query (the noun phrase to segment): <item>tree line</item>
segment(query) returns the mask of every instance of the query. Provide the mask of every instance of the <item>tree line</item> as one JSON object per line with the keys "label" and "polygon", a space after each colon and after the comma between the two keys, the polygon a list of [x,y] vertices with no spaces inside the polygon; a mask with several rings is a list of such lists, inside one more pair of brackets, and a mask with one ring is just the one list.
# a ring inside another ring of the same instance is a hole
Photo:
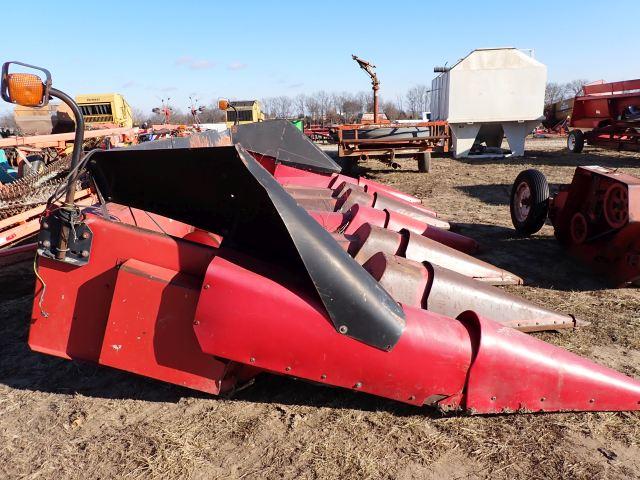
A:
{"label": "tree line", "polygon": [[577,79],[566,83],[550,82],[547,83],[545,91],[545,105],[552,104],[565,99],[573,98],[581,92],[583,86],[590,82],[585,79]]}
{"label": "tree line", "polygon": [[[344,123],[357,122],[361,114],[373,111],[373,99],[371,91],[361,91],[356,93],[344,92],[329,92],[322,90],[311,94],[300,94],[293,96],[283,95],[258,99],[266,119],[282,118],[291,119],[304,119],[312,123]],[[430,108],[430,89],[425,85],[417,85],[410,88],[404,96],[398,96],[392,101],[379,96],[379,106],[380,112],[384,112],[390,120],[406,119],[411,118],[417,119],[421,118],[422,112],[428,112]],[[204,111],[198,114],[198,120],[202,123],[214,123],[224,121],[224,113],[219,110],[216,102],[204,107]],[[157,113],[147,112],[134,108],[134,119],[137,125],[145,122],[157,124],[162,122],[163,116]],[[172,110],[170,123],[193,123],[193,118],[187,109],[184,110],[174,105],[169,105]]]}
{"label": "tree line", "polygon": [[[371,91],[361,91],[356,93],[344,92],[329,92],[321,90],[314,93],[291,96],[283,95],[264,98],[260,99],[265,117],[269,119],[275,118],[302,119],[312,123],[348,123],[357,122],[361,114],[373,111],[373,99]],[[423,112],[429,112],[431,92],[427,85],[420,84],[409,88],[404,95],[399,95],[394,99],[388,99],[381,95],[379,99],[380,110],[391,120],[410,119],[420,119]],[[577,79],[566,83],[548,82],[545,91],[545,105],[568,98],[572,98],[581,91],[583,85],[589,82],[585,79]],[[225,121],[225,113],[219,110],[216,103],[212,103],[197,115],[200,123],[216,123]],[[162,114],[144,111],[138,108],[133,108],[134,124],[139,125],[145,122],[153,124],[163,123]],[[172,110],[170,121],[176,124],[191,124],[194,120],[188,108],[182,109],[175,105],[169,105]],[[0,116],[0,127],[16,128],[12,112]]]}

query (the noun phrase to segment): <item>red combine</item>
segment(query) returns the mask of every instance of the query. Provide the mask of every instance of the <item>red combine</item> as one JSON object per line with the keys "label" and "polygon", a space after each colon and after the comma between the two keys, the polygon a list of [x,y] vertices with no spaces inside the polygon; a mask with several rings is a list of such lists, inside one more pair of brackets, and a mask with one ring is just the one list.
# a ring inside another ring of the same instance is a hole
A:
{"label": "red combine", "polygon": [[631,284],[637,284],[640,278],[640,179],[613,169],[591,166],[576,168],[571,185],[562,185],[556,196],[550,197],[548,183],[543,174],[536,170],[527,170],[520,173],[513,186],[511,196],[511,217],[516,230],[521,234],[530,235],[540,230],[548,217],[553,225],[556,238],[576,257],[589,265],[597,272],[605,276],[613,286],[619,287]]}
{"label": "red combine", "polygon": [[[580,410],[640,410],[640,382],[520,332],[576,325],[571,316],[548,311],[502,292],[490,283],[518,283],[518,278],[424,235],[433,228],[428,218],[441,219],[415,198],[375,182],[343,176],[328,157],[314,154],[314,146],[286,122],[266,122],[233,132],[230,145],[210,134],[198,134],[168,145],[155,142],[133,148],[91,152],[82,159],[74,156],[66,191],[54,195],[42,224],[38,245],[36,290],[29,336],[30,348],[47,354],[93,362],[213,394],[233,391],[264,371],[359,391],[411,404],[480,413]],[[73,203],[74,178],[86,168],[103,206],[83,210]],[[162,234],[134,221],[121,221],[112,214],[114,206],[153,216]],[[2,93],[10,102],[19,99],[24,77],[4,72]],[[364,211],[373,221],[350,228],[357,214],[352,210],[372,201]],[[28,78],[43,100],[56,93]],[[359,195],[363,201],[341,209],[338,199]],[[183,182],[167,176],[179,159]],[[304,209],[305,200],[325,208]]]}
{"label": "red combine", "polygon": [[575,97],[569,125],[570,129],[567,145],[569,151],[575,153],[581,153],[585,144],[603,148],[618,150],[640,151],[640,79],[608,83],[598,83],[583,86],[582,94]]}

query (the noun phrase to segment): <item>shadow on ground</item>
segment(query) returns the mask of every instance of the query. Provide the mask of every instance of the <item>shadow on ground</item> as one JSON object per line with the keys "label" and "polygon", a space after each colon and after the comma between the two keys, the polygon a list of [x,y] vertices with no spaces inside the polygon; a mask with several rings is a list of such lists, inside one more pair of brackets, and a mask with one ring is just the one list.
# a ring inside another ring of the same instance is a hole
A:
{"label": "shadow on ground", "polygon": [[526,150],[524,157],[510,157],[502,158],[498,157],[488,158],[464,158],[456,159],[459,163],[474,165],[515,165],[552,166],[577,166],[598,165],[603,167],[616,168],[638,168],[640,165],[640,158],[632,153],[623,153],[616,156],[611,156],[612,151],[593,149],[585,149],[584,153],[571,155],[564,149],[560,149],[556,151],[532,150]]}
{"label": "shadow on ground", "polygon": [[514,229],[489,224],[471,223],[455,223],[456,232],[469,236],[477,240],[481,246],[481,251],[475,256],[522,277],[527,285],[535,287],[566,291],[585,290],[602,290],[608,287],[603,281],[580,262],[572,257],[557,241],[552,235],[544,234],[537,234],[530,237],[524,237],[517,235]]}

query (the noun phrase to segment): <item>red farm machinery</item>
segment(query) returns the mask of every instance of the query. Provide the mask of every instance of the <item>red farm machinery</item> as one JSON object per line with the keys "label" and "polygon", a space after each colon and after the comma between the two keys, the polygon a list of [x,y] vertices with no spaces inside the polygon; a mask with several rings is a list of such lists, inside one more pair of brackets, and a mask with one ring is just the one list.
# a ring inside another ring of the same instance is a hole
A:
{"label": "red farm machinery", "polygon": [[585,85],[581,94],[575,97],[569,125],[570,129],[567,145],[569,151],[575,153],[581,153],[585,144],[597,147],[616,150],[640,151],[640,79],[608,83],[597,83]]}
{"label": "red farm machinery", "polygon": [[516,230],[523,235],[530,235],[541,229],[548,217],[553,226],[556,238],[577,258],[608,279],[611,285],[618,287],[640,283],[640,179],[617,170],[595,166],[577,167],[571,184],[561,186],[557,194],[550,196],[547,180],[541,172],[532,169],[521,172],[513,186],[511,196],[511,217]]}
{"label": "red farm machinery", "polygon": [[[363,392],[414,405],[479,413],[584,410],[640,410],[640,382],[544,342],[523,332],[572,328],[583,323],[571,315],[554,312],[504,292],[493,285],[522,283],[519,277],[471,256],[479,246],[471,239],[447,230],[450,224],[416,198],[370,180],[343,175],[337,165],[287,121],[268,121],[238,126],[226,134],[208,132],[120,149],[96,150],[83,156],[75,149],[65,188],[54,193],[41,223],[37,255],[37,280],[28,342],[32,350],[69,359],[88,361],[213,394],[230,393],[265,372]],[[5,65],[2,94],[8,101],[37,104],[62,94],[34,74],[10,73]],[[88,174],[100,204],[86,209],[73,202],[77,177]],[[180,161],[181,179],[166,175]]]}

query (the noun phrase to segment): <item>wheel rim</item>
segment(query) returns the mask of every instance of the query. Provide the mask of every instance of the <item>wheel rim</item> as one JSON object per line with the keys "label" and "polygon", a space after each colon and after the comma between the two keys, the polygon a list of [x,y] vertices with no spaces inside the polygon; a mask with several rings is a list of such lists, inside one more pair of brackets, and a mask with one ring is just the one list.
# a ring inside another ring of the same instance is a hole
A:
{"label": "wheel rim", "polygon": [[518,222],[522,223],[526,221],[529,215],[531,207],[531,190],[527,182],[522,182],[517,186],[514,198],[514,214]]}
{"label": "wheel rim", "polygon": [[585,217],[582,213],[578,212],[571,218],[571,237],[574,244],[581,244],[586,240],[588,232],[588,227],[587,222]]}
{"label": "wheel rim", "polygon": [[606,190],[604,201],[604,212],[607,223],[613,228],[620,228],[626,224],[628,220],[628,192],[624,185],[619,183],[614,183]]}
{"label": "wheel rim", "polygon": [[572,134],[571,133],[568,137],[568,148],[571,152],[572,151],[575,149],[575,136]]}

